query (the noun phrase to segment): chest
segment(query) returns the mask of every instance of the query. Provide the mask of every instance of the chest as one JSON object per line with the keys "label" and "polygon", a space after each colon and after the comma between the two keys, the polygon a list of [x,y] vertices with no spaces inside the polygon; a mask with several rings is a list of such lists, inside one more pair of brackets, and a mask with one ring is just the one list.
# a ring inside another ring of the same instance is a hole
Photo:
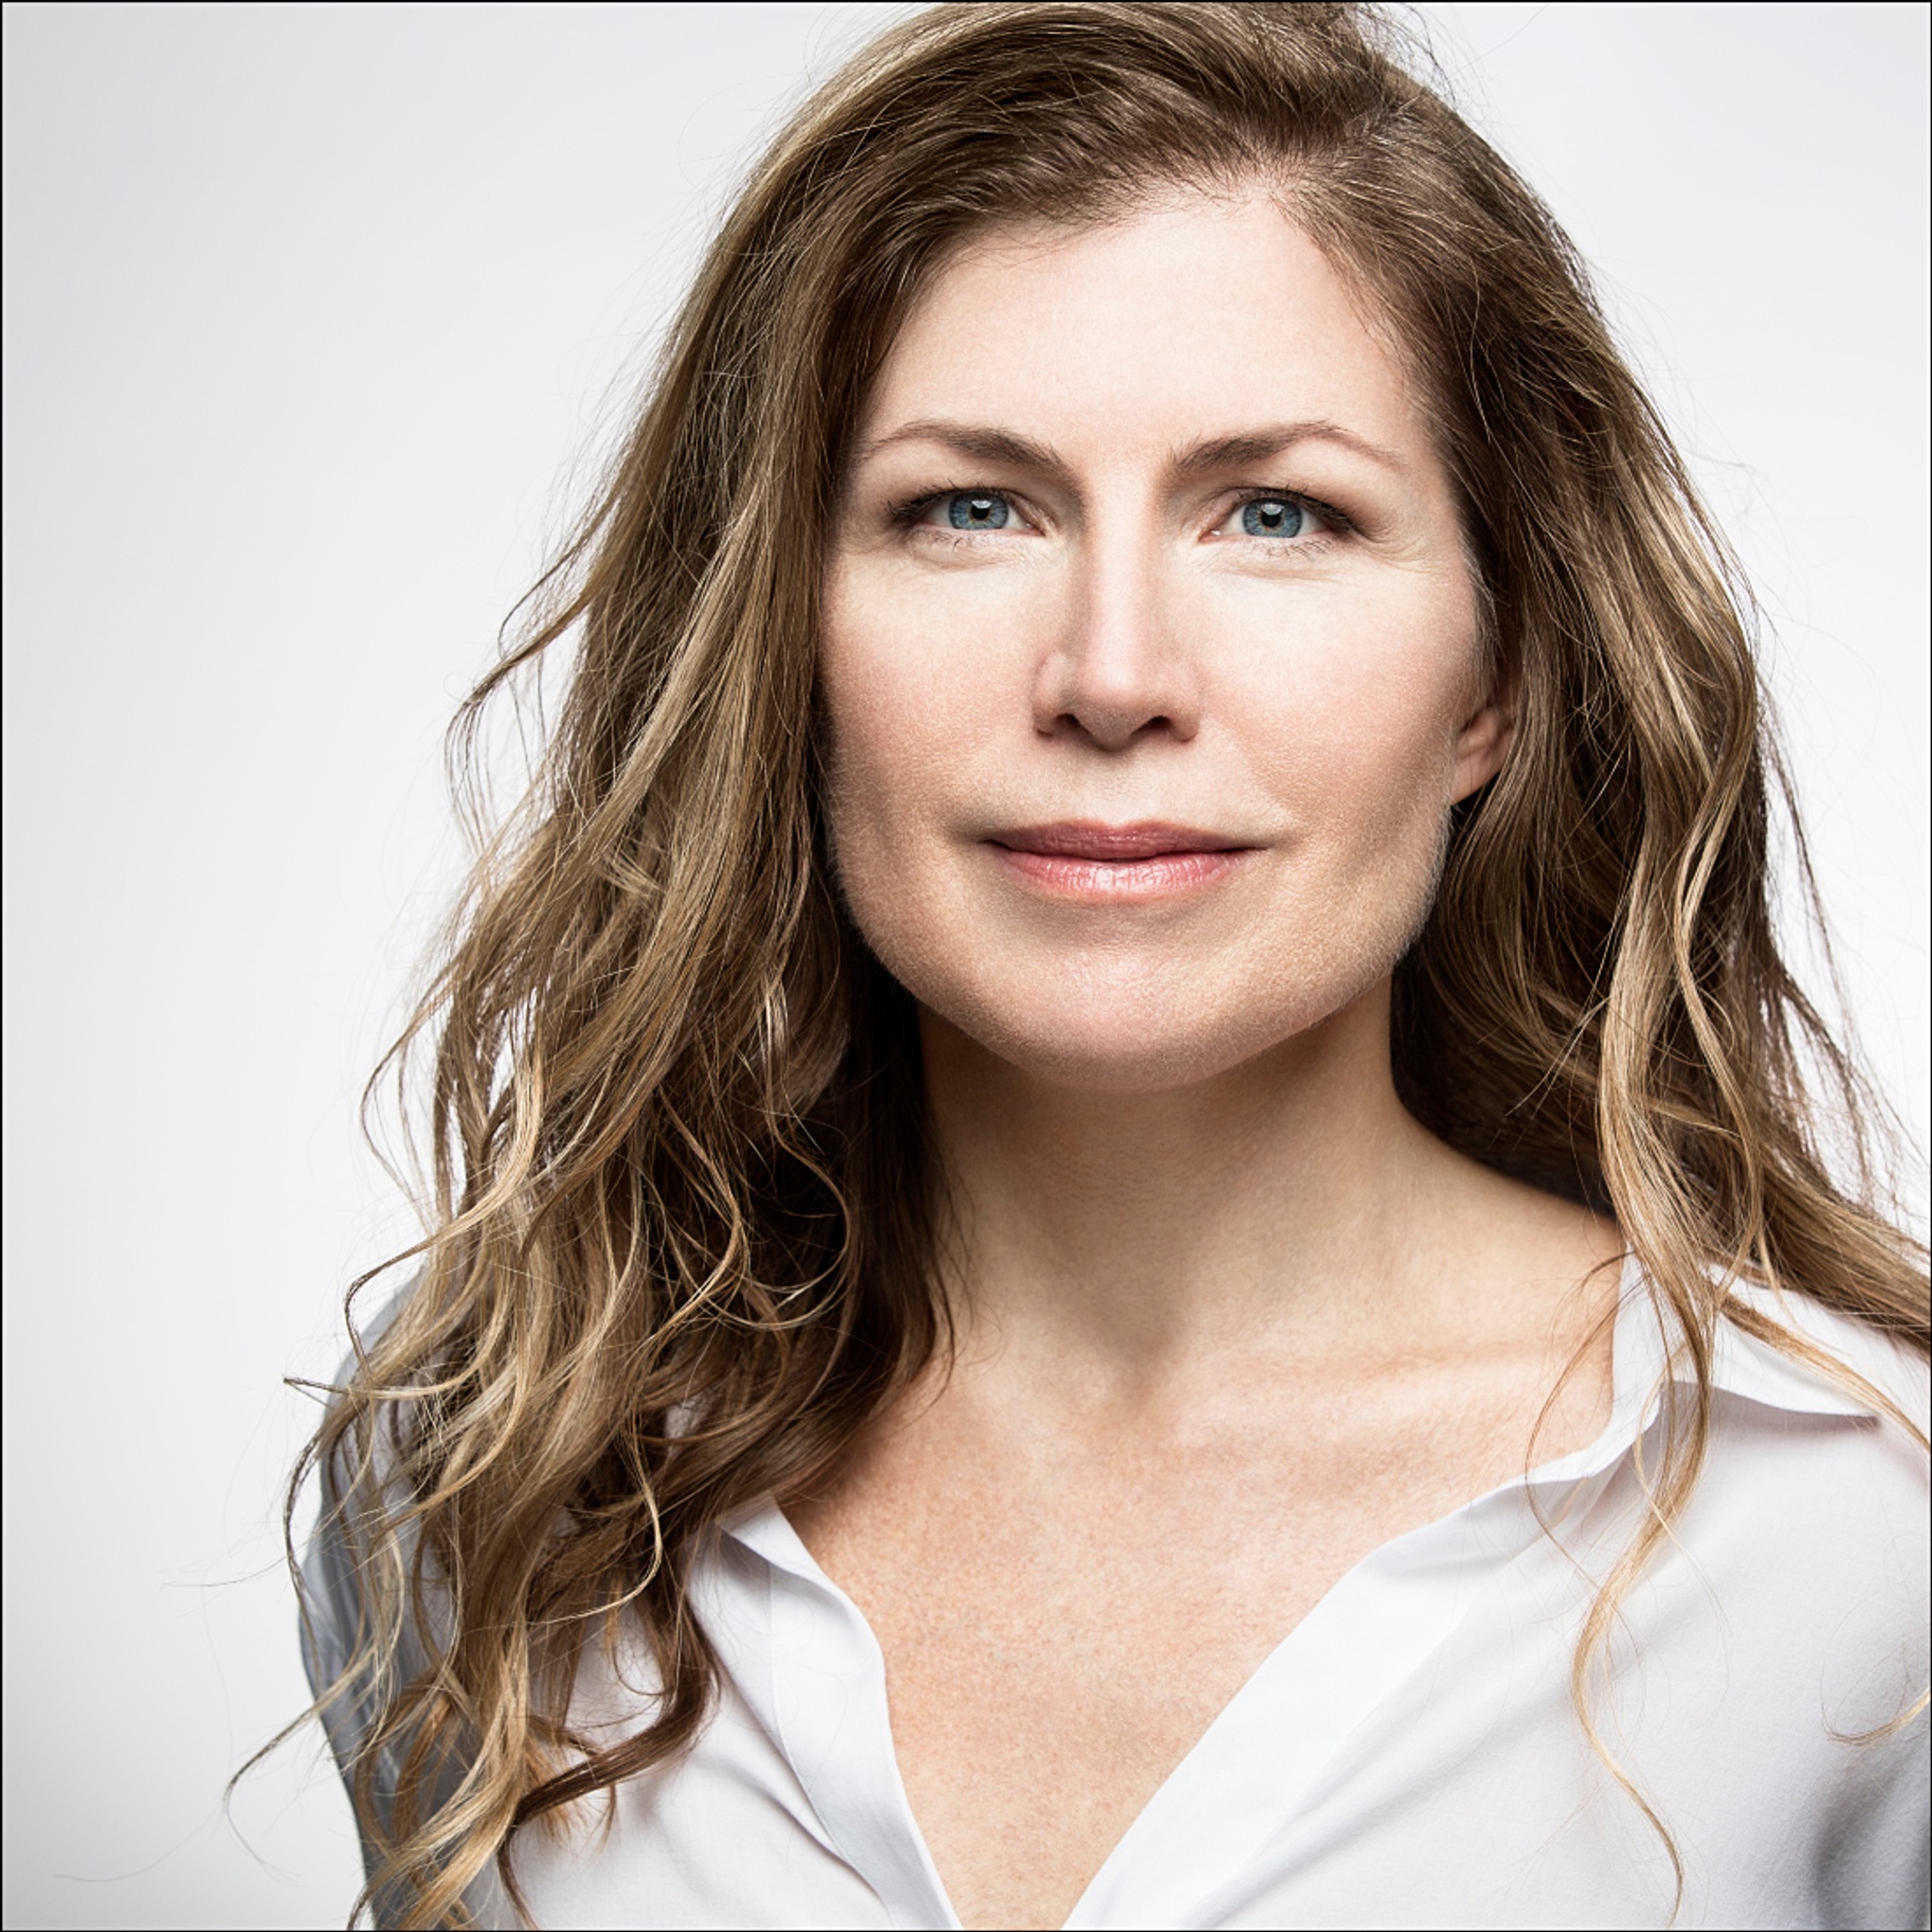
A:
{"label": "chest", "polygon": [[1058,1925],[1128,1825],[1273,1650],[1363,1556],[1521,1469],[1527,1440],[1520,1400],[1505,1386],[1471,1404],[1466,1384],[1457,1408],[1426,1385],[1399,1391],[1307,1391],[1166,1430],[1046,1434],[941,1414],[867,1446],[828,1491],[790,1510],[812,1554],[865,1614],[885,1657],[893,1745],[910,1806],[966,1924]]}

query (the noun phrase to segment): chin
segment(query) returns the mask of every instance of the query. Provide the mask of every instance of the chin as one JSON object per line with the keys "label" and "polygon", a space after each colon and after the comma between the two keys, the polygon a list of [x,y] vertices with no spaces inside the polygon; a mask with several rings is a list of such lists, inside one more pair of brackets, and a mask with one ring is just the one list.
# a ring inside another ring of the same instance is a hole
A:
{"label": "chin", "polygon": [[1071,1091],[1139,1096],[1173,1091],[1211,1080],[1318,1025],[1346,996],[1280,1002],[1215,996],[1200,988],[1125,995],[1086,988],[1013,988],[1009,997],[923,998],[923,1002],[962,1036],[1035,1080]]}
{"label": "chin", "polygon": [[1149,1096],[1199,1085],[1325,1030],[1326,1024],[1383,985],[1407,942],[1408,922],[1391,917],[1393,893],[1377,902],[1331,908],[1327,918],[1287,919],[1203,944],[1174,943],[1172,932],[1152,943],[1014,944],[992,918],[978,924],[889,917],[874,924],[867,937],[884,966],[947,1030],[1033,1079],[1070,1091]]}

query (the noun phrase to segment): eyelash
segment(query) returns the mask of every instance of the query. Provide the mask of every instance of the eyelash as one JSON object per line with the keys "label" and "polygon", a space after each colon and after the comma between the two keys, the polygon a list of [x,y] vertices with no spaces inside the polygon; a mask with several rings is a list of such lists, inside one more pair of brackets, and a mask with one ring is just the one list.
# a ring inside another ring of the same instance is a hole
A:
{"label": "eyelash", "polygon": [[[973,493],[971,485],[966,487],[930,491],[893,505],[890,513],[891,522],[896,525],[909,527],[916,525],[921,515],[931,507],[946,497],[958,494]],[[989,491],[981,493],[1007,498],[1007,492]]]}
{"label": "eyelash", "polygon": [[[1257,488],[1241,492],[1226,513],[1231,516],[1253,502],[1285,501],[1311,512],[1330,527],[1328,534],[1355,534],[1356,526],[1350,518],[1333,506],[1304,491],[1283,489]],[[908,528],[919,526],[919,519],[934,505],[954,495],[983,494],[1017,506],[1011,491],[972,484],[947,486],[892,505],[889,517],[895,526]],[[950,539],[969,537],[975,533],[960,531],[935,532]]]}

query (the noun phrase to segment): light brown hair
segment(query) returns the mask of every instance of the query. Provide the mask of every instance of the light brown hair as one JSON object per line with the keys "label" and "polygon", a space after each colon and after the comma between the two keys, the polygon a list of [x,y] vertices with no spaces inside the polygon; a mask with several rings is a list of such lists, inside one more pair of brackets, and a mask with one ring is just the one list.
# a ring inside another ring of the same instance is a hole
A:
{"label": "light brown hair", "polygon": [[[546,653],[570,653],[566,692],[529,794],[487,841],[440,971],[395,1058],[426,1056],[430,1203],[418,1278],[334,1400],[308,1457],[359,1577],[364,1620],[341,1677],[318,1701],[345,1744],[386,1923],[460,1924],[467,1888],[520,1828],[675,1754],[702,1724],[716,1665],[685,1595],[692,1557],[727,1513],[819,1472],[946,1341],[912,1008],[855,935],[828,873],[813,698],[818,586],[848,435],[908,302],[967,236],[1006,222],[1105,220],[1163,183],[1268,183],[1391,331],[1430,397],[1486,601],[1492,652],[1518,688],[1519,737],[1502,775],[1455,811],[1439,900],[1396,979],[1394,1049],[1401,1094],[1421,1121],[1474,1158],[1607,1211],[1681,1326],[1692,1376],[1651,1477],[1656,1506],[1591,1616],[1576,1658],[1578,1710],[1617,1601],[1683,1507],[1704,1454],[1712,1334],[1723,1310],[1794,1353],[1803,1345],[1728,1299],[1737,1281],[1798,1292],[1928,1350],[1923,1257],[1857,1176],[1840,1184],[1816,1141],[1823,1123],[1869,1124],[1874,1105],[1780,959],[1768,904],[1768,840],[1778,792],[1741,594],[1665,431],[1614,346],[1570,243],[1514,172],[1411,72],[1386,20],[1367,7],[1148,3],[938,8],[880,37],[803,107],[755,171],[707,258],[608,485],[542,587],[528,631],[469,701],[457,738]],[[578,1655],[626,1618],[647,1636],[663,1691],[634,1737],[609,1749],[572,1736],[563,1717]]]}

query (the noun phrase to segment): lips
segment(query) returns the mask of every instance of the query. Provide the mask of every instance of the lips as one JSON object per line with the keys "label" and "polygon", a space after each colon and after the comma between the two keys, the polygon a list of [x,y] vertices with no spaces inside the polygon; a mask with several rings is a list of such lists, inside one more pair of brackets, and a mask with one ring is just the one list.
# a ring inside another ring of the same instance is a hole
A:
{"label": "lips", "polygon": [[1117,825],[1089,821],[1069,821],[1001,831],[986,841],[1010,874],[1025,886],[1052,897],[1101,903],[1166,899],[1204,889],[1231,875],[1253,849],[1238,840],[1200,828],[1149,821]]}
{"label": "lips", "polygon": [[1241,841],[1202,830],[1158,822],[1141,822],[1115,826],[1101,822],[1071,821],[998,833],[991,841],[1010,851],[1106,862],[1134,861],[1189,852],[1226,852],[1241,849]]}

